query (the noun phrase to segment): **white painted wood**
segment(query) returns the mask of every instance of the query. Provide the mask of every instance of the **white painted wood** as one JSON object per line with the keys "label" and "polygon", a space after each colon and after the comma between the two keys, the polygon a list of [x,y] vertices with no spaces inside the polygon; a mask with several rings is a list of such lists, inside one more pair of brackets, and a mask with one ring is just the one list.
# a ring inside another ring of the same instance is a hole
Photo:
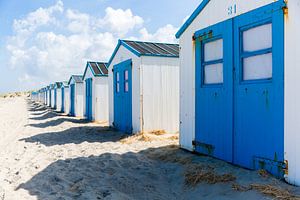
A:
{"label": "white painted wood", "polygon": [[300,94],[298,91],[300,80],[300,13],[300,0],[288,0],[288,14],[285,15],[285,80],[284,85],[285,97],[284,101],[285,107],[285,113],[284,117],[285,121],[285,135],[284,140],[285,154],[285,158],[288,162],[289,172],[285,179],[290,183],[300,186],[300,156],[299,158],[300,146],[299,144],[300,140],[300,136],[299,132],[300,128],[300,108],[299,104],[300,100]]}

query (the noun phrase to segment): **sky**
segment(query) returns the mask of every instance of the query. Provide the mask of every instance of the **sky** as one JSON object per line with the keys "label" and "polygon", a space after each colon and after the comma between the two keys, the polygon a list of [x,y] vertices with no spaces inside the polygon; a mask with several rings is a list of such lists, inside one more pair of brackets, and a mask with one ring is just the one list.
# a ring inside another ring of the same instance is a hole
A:
{"label": "sky", "polygon": [[172,43],[177,42],[175,34],[184,22],[192,13],[202,0],[86,0],[28,0],[24,1],[16,0],[0,0],[0,71],[1,75],[0,82],[0,93],[38,89],[56,81],[67,81],[72,74],[82,74],[87,61],[100,61],[107,62],[116,46],[118,39],[127,39],[143,41],[165,42]]}

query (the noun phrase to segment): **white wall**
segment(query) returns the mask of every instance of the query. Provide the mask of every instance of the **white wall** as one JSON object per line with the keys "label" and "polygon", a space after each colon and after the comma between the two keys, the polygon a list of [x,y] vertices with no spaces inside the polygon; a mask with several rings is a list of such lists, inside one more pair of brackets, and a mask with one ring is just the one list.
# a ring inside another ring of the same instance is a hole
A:
{"label": "white wall", "polygon": [[57,90],[56,104],[57,106],[56,111],[59,111],[60,113],[62,106],[62,95],[61,97],[62,93],[61,95],[61,89],[60,88],[58,89]]}
{"label": "white wall", "polygon": [[[75,84],[75,103],[74,107],[75,111],[75,117],[84,117],[84,85],[83,83],[75,83],[74,79],[72,78],[70,82],[70,86],[71,84]],[[70,91],[68,97],[71,98],[70,95],[71,97]],[[69,110],[71,105],[71,103],[69,106]]]}
{"label": "white wall", "polygon": [[84,100],[83,94],[84,95],[83,83],[76,83],[75,86],[75,116],[78,117],[84,117],[83,109],[85,108],[83,106]]}
{"label": "white wall", "polygon": [[55,100],[54,96],[55,98],[54,93],[54,89],[51,89],[51,108],[54,108],[54,98]]}
{"label": "white wall", "polygon": [[139,132],[140,133],[142,120],[141,121],[140,102],[140,97],[141,93],[140,84],[140,67],[141,63],[141,59],[121,45],[113,60],[110,66],[109,67],[109,125],[111,125],[111,127],[114,120],[114,107],[113,92],[114,94],[113,85],[113,71],[112,73],[113,66],[129,59],[132,59],[132,87],[133,85],[132,92],[132,115],[133,131],[134,133]]}
{"label": "white wall", "polygon": [[65,92],[64,97],[64,112],[65,114],[69,114],[70,112],[70,91],[69,87],[64,87],[64,94]]}
{"label": "white wall", "polygon": [[147,132],[151,131],[160,130],[164,130],[170,133],[174,133],[179,131],[179,58],[155,57],[148,57],[145,56],[141,57],[142,63],[142,68],[141,66],[142,74],[141,81],[143,106],[142,107],[142,112],[144,124],[143,125],[143,131]]}
{"label": "white wall", "polygon": [[[180,55],[180,143],[181,147],[189,150],[193,150],[192,141],[195,137],[195,56],[194,58],[195,51],[195,47],[194,43],[192,39],[193,34],[197,31],[207,27],[252,10],[257,8],[274,2],[274,0],[265,0],[255,1],[239,0],[211,0],[205,8],[197,17],[189,27],[185,31],[180,38],[180,48],[181,46]],[[237,10],[236,14],[229,15],[228,8],[233,7],[236,5]]]}
{"label": "white wall", "polygon": [[299,82],[300,78],[300,37],[299,39],[300,31],[300,0],[288,0],[288,13],[285,17],[285,90],[285,117],[285,144],[284,142],[285,150],[285,159],[288,160],[289,173],[286,179],[289,183],[294,184],[300,186],[300,156],[299,158],[300,146],[299,144],[300,140],[300,108],[299,104],[300,100],[300,94],[298,91]]}
{"label": "white wall", "polygon": [[47,106],[50,106],[50,90],[47,90]]}

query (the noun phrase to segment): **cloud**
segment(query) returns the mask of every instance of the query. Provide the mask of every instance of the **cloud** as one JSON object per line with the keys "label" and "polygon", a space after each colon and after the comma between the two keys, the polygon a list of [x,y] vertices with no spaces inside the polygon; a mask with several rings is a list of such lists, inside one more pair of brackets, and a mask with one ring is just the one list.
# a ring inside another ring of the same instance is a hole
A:
{"label": "cloud", "polygon": [[154,33],[153,34],[149,33],[147,29],[145,28],[143,28],[139,31],[141,36],[138,38],[139,40],[157,42],[161,42],[176,43],[177,41],[175,37],[176,31],[177,33],[178,28],[176,28],[172,25],[169,24],[164,27],[160,28]]}
{"label": "cloud", "polygon": [[109,7],[105,9],[106,14],[105,17],[99,20],[99,26],[106,27],[110,29],[112,31],[118,33],[118,35],[122,37],[123,36],[127,34],[130,30],[132,30],[137,27],[141,27],[143,25],[144,21],[142,17],[133,15],[132,11],[130,9],[124,10],[120,9],[116,9],[116,10],[110,7]]}
{"label": "cloud", "polygon": [[[6,48],[10,56],[9,63],[12,70],[18,70],[18,74],[22,74],[17,79],[19,83],[19,88],[24,89],[38,88],[55,81],[60,81],[67,80],[71,74],[82,74],[87,60],[100,61],[108,61],[115,47],[119,38],[130,38],[138,40],[142,40],[162,42],[172,42],[176,41],[174,35],[177,29],[171,25],[167,25],[158,29],[153,33],[149,33],[147,29],[143,27],[144,21],[142,17],[133,14],[130,9],[125,10],[108,7],[104,16],[99,18],[86,13],[71,9],[65,9],[62,1],[59,1],[55,4],[47,8],[41,8],[29,13],[23,18],[14,20],[13,26],[14,34],[8,37]],[[134,34],[134,37],[129,34]]]}

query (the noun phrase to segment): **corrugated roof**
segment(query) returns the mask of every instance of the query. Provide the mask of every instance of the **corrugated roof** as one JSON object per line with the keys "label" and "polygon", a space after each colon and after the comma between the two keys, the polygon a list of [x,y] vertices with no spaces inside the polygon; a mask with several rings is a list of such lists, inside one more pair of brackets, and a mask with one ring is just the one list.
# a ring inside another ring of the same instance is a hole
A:
{"label": "corrugated roof", "polygon": [[107,63],[99,62],[97,62],[97,64],[100,69],[102,73],[102,75],[108,75],[108,71],[107,67],[108,69]]}
{"label": "corrugated roof", "polygon": [[76,83],[82,83],[83,82],[82,79],[83,76],[81,75],[75,75],[71,76],[73,77]]}
{"label": "corrugated roof", "polygon": [[90,68],[94,76],[107,76],[108,74],[107,63],[103,62],[89,62],[91,61],[87,62],[87,64],[83,75],[83,79],[84,79],[88,68]]}
{"label": "corrugated roof", "polygon": [[122,40],[123,42],[136,51],[141,55],[158,56],[178,57],[179,57],[179,45],[177,44],[158,43],[148,42],[134,41]]}

